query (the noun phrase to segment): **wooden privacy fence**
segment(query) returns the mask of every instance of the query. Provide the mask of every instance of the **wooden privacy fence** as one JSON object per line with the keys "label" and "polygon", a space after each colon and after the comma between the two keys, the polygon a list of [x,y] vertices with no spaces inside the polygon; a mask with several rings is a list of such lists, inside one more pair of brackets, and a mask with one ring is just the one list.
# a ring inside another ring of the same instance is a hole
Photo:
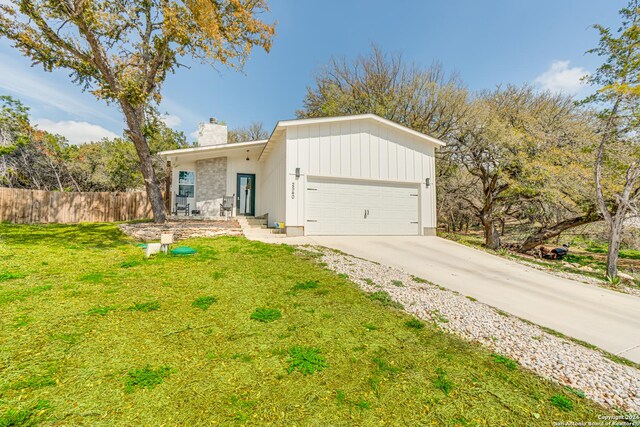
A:
{"label": "wooden privacy fence", "polygon": [[146,193],[142,192],[61,192],[4,188],[0,188],[0,221],[8,221],[14,223],[64,223],[124,221],[138,219],[152,218],[152,211]]}

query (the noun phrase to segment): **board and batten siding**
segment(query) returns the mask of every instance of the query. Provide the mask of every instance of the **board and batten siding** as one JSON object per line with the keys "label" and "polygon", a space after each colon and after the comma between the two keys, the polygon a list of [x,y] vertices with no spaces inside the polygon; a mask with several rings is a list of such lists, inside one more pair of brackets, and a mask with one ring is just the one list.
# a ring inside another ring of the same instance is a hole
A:
{"label": "board and batten siding", "polygon": [[286,209],[285,194],[285,143],[283,139],[274,140],[272,152],[267,155],[265,160],[261,165],[261,173],[262,179],[258,181],[259,185],[258,189],[261,194],[261,209],[257,211],[261,214],[268,214],[269,226],[276,222],[285,222],[286,218],[285,209]]}
{"label": "board and batten siding", "polygon": [[[309,124],[288,127],[286,131],[286,226],[304,227],[305,217],[305,194],[307,177],[311,176],[415,183],[419,189],[421,230],[436,227],[436,202],[434,146],[415,136],[371,120],[356,120]],[[295,168],[300,168],[301,177],[295,178]],[[430,186],[426,189],[425,178],[430,178]],[[279,158],[271,153],[270,159]]]}

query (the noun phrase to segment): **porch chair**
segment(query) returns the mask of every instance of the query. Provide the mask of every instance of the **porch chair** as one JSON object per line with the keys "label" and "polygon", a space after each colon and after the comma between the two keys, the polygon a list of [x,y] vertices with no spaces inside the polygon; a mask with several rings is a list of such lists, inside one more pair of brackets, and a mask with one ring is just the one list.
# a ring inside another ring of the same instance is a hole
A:
{"label": "porch chair", "polygon": [[223,196],[222,202],[220,205],[220,216],[228,217],[227,213],[229,213],[229,215],[232,215],[233,208],[234,206],[235,194],[231,196]]}
{"label": "porch chair", "polygon": [[176,194],[175,199],[175,203],[174,214],[177,215],[179,211],[185,211],[185,216],[189,216],[189,211],[190,206],[188,202],[188,197],[183,195],[180,195]]}

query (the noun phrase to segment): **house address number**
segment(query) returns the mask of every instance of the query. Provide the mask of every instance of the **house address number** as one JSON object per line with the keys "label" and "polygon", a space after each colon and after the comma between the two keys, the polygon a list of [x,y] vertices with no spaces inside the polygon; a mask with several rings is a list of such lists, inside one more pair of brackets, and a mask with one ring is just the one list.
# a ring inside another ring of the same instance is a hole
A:
{"label": "house address number", "polygon": [[292,182],[291,191],[291,199],[295,199],[295,182]]}

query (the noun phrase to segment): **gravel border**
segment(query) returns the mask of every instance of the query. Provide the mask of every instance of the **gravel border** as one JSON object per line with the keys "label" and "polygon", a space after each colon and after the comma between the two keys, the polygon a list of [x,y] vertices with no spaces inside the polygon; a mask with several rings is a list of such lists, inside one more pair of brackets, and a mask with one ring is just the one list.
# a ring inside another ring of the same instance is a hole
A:
{"label": "gravel border", "polygon": [[[401,270],[333,251],[322,246],[311,249],[321,253],[320,261],[333,271],[345,274],[365,292],[385,291],[396,301],[402,304],[406,311],[424,320],[433,321],[443,329],[472,342],[478,342],[495,352],[513,358],[523,367],[530,370],[547,379],[583,392],[587,397],[604,406],[629,412],[640,412],[640,370],[611,361],[597,351],[548,333],[534,325],[470,298],[430,283],[417,282],[413,276]],[[311,250],[308,246],[301,250]]]}

